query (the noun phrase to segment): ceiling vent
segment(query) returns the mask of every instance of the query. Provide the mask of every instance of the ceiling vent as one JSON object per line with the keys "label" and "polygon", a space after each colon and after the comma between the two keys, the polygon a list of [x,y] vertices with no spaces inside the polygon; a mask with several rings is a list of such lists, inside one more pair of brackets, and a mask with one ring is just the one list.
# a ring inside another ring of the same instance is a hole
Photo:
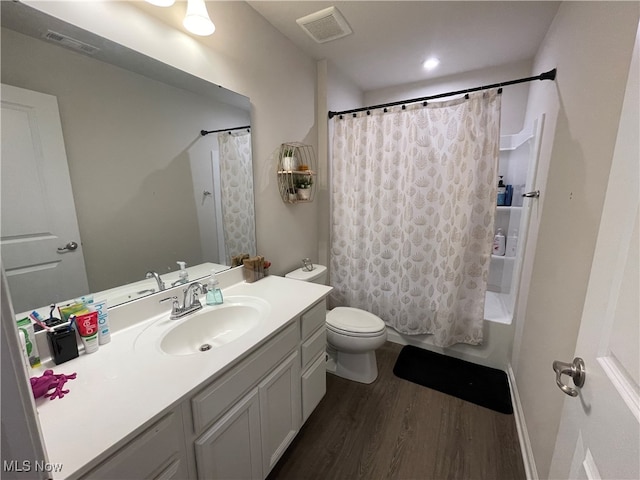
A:
{"label": "ceiling vent", "polygon": [[81,52],[87,54],[92,55],[96,53],[100,50],[99,48],[83,42],[63,34],[62,34],[49,30],[44,34],[42,35],[44,39],[51,41],[67,48]]}
{"label": "ceiling vent", "polygon": [[349,35],[352,31],[347,22],[336,7],[330,7],[298,19],[296,21],[301,27],[312,39],[318,43],[323,43]]}

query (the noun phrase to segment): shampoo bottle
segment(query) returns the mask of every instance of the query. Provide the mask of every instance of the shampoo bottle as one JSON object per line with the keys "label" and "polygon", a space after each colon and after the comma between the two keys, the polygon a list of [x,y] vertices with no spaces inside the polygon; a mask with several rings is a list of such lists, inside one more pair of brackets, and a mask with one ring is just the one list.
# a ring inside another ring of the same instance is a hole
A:
{"label": "shampoo bottle", "polygon": [[215,271],[211,270],[211,275],[208,282],[207,288],[206,301],[207,305],[218,305],[223,303],[223,295],[219,287],[219,282],[215,275]]}
{"label": "shampoo bottle", "polygon": [[517,252],[517,244],[518,230],[512,232],[507,236],[506,241],[506,250],[505,255],[509,257],[515,257]]}
{"label": "shampoo bottle", "polygon": [[496,234],[494,238],[493,247],[493,255],[500,256],[505,256],[505,237],[502,228],[498,228]]}
{"label": "shampoo bottle", "polygon": [[497,190],[497,205],[499,206],[503,206],[505,205],[506,195],[506,186],[503,182],[503,176],[500,176],[499,179]]}

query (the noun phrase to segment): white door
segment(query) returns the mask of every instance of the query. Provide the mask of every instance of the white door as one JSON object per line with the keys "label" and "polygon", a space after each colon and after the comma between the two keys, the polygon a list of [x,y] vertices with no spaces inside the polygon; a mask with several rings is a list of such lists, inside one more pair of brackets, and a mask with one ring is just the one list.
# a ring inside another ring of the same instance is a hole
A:
{"label": "white door", "polygon": [[[639,284],[639,200],[640,152],[638,134],[640,121],[638,112],[640,85],[639,76],[640,34],[639,30],[633,55],[603,212],[576,349],[574,356],[583,358],[586,368],[585,382],[577,397],[566,397],[550,472],[550,478],[609,479],[640,479],[640,367],[639,344],[640,339]],[[570,377],[563,375],[561,381],[571,387],[575,387]],[[571,358],[558,360],[571,363]]]}
{"label": "white door", "polygon": [[6,272],[15,312],[19,313],[36,307],[66,300],[88,293],[88,285],[60,119],[56,97],[3,84],[1,88],[2,122],[1,153],[1,249],[3,266]]}

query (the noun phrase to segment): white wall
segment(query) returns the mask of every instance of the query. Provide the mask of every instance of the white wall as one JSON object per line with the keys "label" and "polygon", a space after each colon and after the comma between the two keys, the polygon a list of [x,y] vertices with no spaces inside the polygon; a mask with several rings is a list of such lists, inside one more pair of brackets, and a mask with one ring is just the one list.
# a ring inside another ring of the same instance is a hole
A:
{"label": "white wall", "polygon": [[[473,71],[441,78],[365,92],[364,99],[365,105],[374,105],[414,98],[417,98],[507,81],[531,76],[531,61],[523,61],[515,63]],[[501,135],[507,135],[518,133],[523,127],[527,98],[529,90],[529,83],[523,83],[503,88],[502,98],[501,127]],[[543,72],[535,72],[535,75]],[[445,97],[443,101],[450,99]]]}
{"label": "white wall", "polygon": [[528,244],[523,276],[532,275],[527,302],[520,302],[518,317],[526,319],[517,326],[512,362],[537,472],[540,478],[547,478],[558,427],[562,404],[566,397],[556,386],[551,365],[553,360],[572,361],[614,147],[624,91],[639,15],[638,2],[563,2],[533,63],[533,73],[557,67],[559,73],[555,82],[532,83],[527,108],[528,121],[546,113],[537,185],[543,193],[535,210],[529,239],[537,237],[537,244]]}
{"label": "white wall", "polygon": [[319,185],[317,198],[319,227],[318,263],[329,267],[330,229],[330,200],[329,181],[330,169],[328,159],[330,155],[330,140],[332,121],[328,121],[328,111],[335,111],[361,107],[364,103],[363,92],[348,78],[332,64],[324,59],[318,62],[318,110],[317,114],[318,122],[318,133]]}
{"label": "white wall", "polygon": [[279,275],[297,267],[301,258],[317,256],[317,208],[315,203],[287,205],[280,199],[277,186],[275,153],[283,141],[302,141],[316,147],[315,87],[316,79],[316,64],[244,2],[213,2],[211,14],[218,28],[212,37],[201,39],[182,33],[179,20],[170,25],[150,16],[131,2],[26,2],[31,6],[204,79],[250,97],[252,106],[252,135],[254,167],[257,239],[259,252],[273,262],[272,272]]}

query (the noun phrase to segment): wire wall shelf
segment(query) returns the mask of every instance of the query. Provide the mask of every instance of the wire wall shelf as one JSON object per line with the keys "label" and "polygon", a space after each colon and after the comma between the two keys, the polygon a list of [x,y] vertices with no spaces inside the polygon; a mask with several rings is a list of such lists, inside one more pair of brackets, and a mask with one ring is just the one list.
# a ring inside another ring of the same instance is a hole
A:
{"label": "wire wall shelf", "polygon": [[292,204],[308,202],[312,202],[315,194],[316,168],[316,157],[312,146],[296,142],[282,143],[278,153],[277,174],[279,191],[282,199],[285,203]]}

